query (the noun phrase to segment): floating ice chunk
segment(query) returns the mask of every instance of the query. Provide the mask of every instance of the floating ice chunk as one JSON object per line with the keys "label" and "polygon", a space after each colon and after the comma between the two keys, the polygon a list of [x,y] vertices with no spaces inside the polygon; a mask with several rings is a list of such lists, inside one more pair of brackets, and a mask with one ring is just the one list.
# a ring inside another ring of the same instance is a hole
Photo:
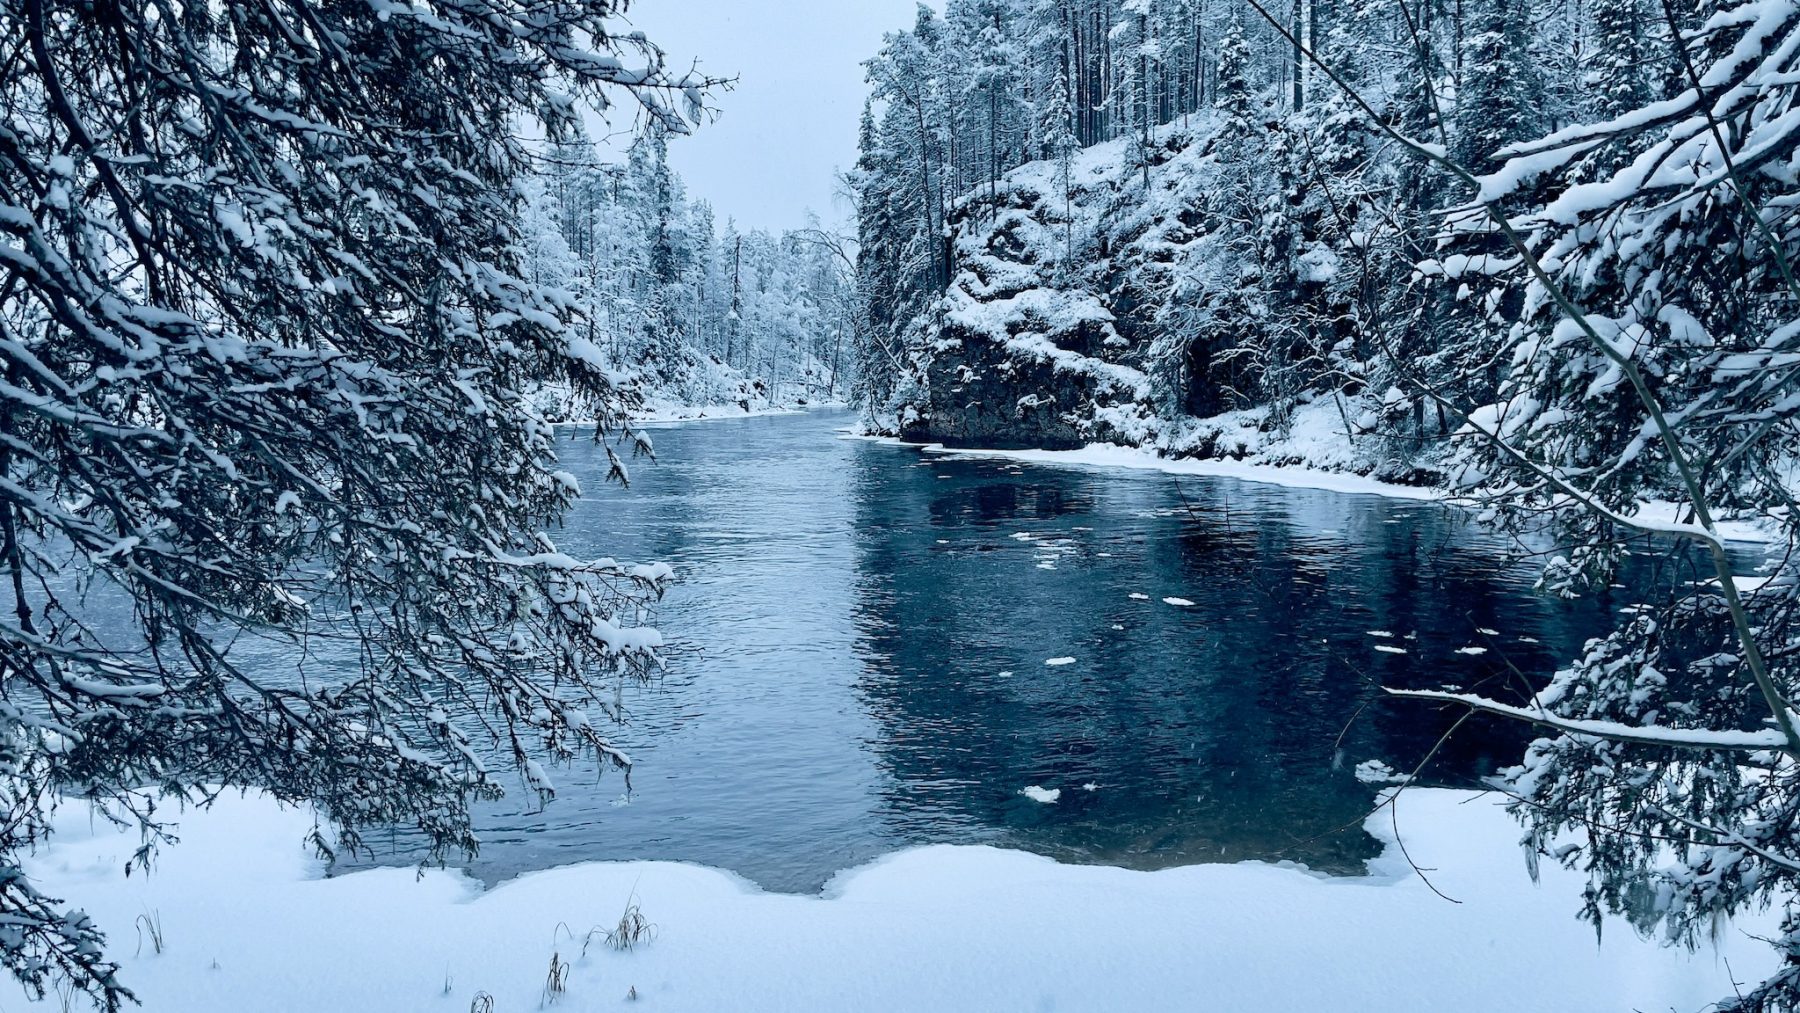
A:
{"label": "floating ice chunk", "polygon": [[1501,634],[1496,630],[1486,628],[1478,628],[1477,632],[1486,636],[1497,636]]}
{"label": "floating ice chunk", "polygon": [[1017,532],[1010,536],[1012,539],[1020,541],[1031,541],[1034,537],[1030,532]]}
{"label": "floating ice chunk", "polygon": [[1162,599],[1165,604],[1178,607],[1191,607],[1195,605],[1195,602],[1184,598],[1174,597],[1166,597]]}
{"label": "floating ice chunk", "polygon": [[1122,631],[1126,628],[1121,624],[1114,623],[1111,628],[1115,631]]}
{"label": "floating ice chunk", "polygon": [[1059,657],[1046,660],[1044,665],[1052,667],[1057,667],[1070,665],[1075,663],[1077,659],[1073,657]]}
{"label": "floating ice chunk", "polygon": [[1404,655],[1409,653],[1405,648],[1384,644],[1375,645],[1375,650],[1379,652],[1400,655]]}
{"label": "floating ice chunk", "polygon": [[1019,793],[1037,802],[1045,804],[1054,804],[1060,799],[1061,789],[1047,789],[1036,785],[1023,788]]}
{"label": "floating ice chunk", "polygon": [[1488,653],[1488,648],[1477,646],[1465,646],[1457,650],[1456,653],[1471,656],[1478,656]]}
{"label": "floating ice chunk", "polygon": [[1389,639],[1393,638],[1395,635],[1393,632],[1384,630],[1371,630],[1366,632],[1368,636]]}
{"label": "floating ice chunk", "polygon": [[1385,763],[1379,760],[1371,759],[1359,764],[1355,769],[1355,777],[1363,783],[1381,785],[1395,785],[1408,783],[1412,780],[1409,776],[1401,774]]}
{"label": "floating ice chunk", "polygon": [[1003,678],[1010,678],[1014,676],[1014,671],[1002,671],[998,673],[998,677]]}
{"label": "floating ice chunk", "polygon": [[1150,600],[1150,596],[1146,594],[1133,592],[1128,597],[1133,600],[1146,601]]}

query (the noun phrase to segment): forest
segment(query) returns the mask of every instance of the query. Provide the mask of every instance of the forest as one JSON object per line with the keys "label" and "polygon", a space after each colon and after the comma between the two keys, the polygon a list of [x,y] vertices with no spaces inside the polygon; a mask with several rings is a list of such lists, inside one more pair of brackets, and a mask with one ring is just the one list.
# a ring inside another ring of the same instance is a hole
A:
{"label": "forest", "polygon": [[[855,290],[851,261],[839,239],[814,221],[775,236],[757,229],[742,235],[730,219],[721,225],[705,199],[689,200],[679,175],[668,166],[668,135],[654,127],[632,140],[622,161],[606,161],[584,130],[549,147],[525,186],[523,270],[530,281],[568,294],[581,314],[581,327],[611,363],[636,373],[635,385],[650,412],[753,409],[836,402],[848,396],[855,346]],[[564,389],[546,389],[543,407],[552,418],[573,419]]]}
{"label": "forest", "polygon": [[[1743,231],[1743,206],[1706,191],[1649,223],[1634,220],[1655,195],[1682,198],[1716,125],[1749,204],[1781,215],[1793,197],[1768,160],[1785,161],[1782,89],[1764,96],[1750,65],[1715,62],[1759,36],[1750,7],[1631,0],[1314,3],[1265,7],[1240,2],[1012,3],[995,0],[927,8],[868,62],[871,97],[856,172],[868,340],[861,363],[874,425],[923,437],[1073,446],[1104,439],[1188,454],[1285,458],[1437,485],[1464,464],[1447,459],[1446,440],[1476,411],[1529,392],[1551,410],[1558,395],[1539,396],[1542,375],[1513,369],[1523,327],[1554,331],[1557,307],[1523,295],[1531,277],[1485,212],[1496,208],[1575,286],[1570,295],[1614,330],[1679,341],[1687,319],[1710,335],[1738,332],[1793,296],[1781,249]],[[1709,73],[1742,89],[1725,108],[1663,107]],[[1585,218],[1630,224],[1634,239],[1594,239],[1572,228],[1573,204]],[[1584,373],[1605,384],[1608,364],[1594,361],[1554,378],[1559,394]],[[1306,445],[1319,425],[1343,434],[1326,449]],[[1667,241],[1655,266],[1632,260],[1647,243]]]}
{"label": "forest", "polygon": [[[1800,0],[987,0],[749,5],[703,0],[0,0],[0,960],[26,1008],[212,1010],[821,1009],[1228,1009],[1797,1011],[1800,1001]],[[776,145],[806,150],[842,204],[769,227],[778,194],[681,155],[741,104],[756,114],[722,167],[748,179]],[[763,79],[861,106],[841,123],[756,90]],[[742,76],[661,47],[663,34],[724,41]]]}

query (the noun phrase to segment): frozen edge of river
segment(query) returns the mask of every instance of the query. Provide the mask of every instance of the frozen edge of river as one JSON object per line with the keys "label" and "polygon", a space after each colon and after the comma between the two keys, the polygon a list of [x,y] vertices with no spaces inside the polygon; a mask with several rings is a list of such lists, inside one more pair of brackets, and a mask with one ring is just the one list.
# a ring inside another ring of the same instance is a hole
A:
{"label": "frozen edge of river", "polygon": [[[636,426],[664,426],[694,422],[737,420],[781,416],[802,415],[817,410],[844,410],[847,406],[841,402],[819,402],[801,406],[773,405],[747,410],[731,404],[659,406],[631,415],[630,424]],[[577,419],[552,422],[552,426],[559,428],[591,428],[597,424],[593,419]]]}
{"label": "frozen edge of river", "polygon": [[[300,845],[314,817],[261,798],[231,798],[182,819],[182,843],[166,850],[150,877],[120,873],[138,840],[69,805],[50,844],[25,864],[44,891],[79,902],[111,933],[113,953],[150,1013],[315,1010],[463,1012],[479,991],[492,994],[497,1013],[543,1008],[551,954],[572,965],[558,1010],[614,1009],[633,991],[646,1007],[667,1011],[1311,1009],[1381,1013],[1446,1009],[1469,1011],[1699,1009],[1733,991],[1725,960],[1741,981],[1774,967],[1773,952],[1746,934],[1774,927],[1768,916],[1725,930],[1721,953],[1666,950],[1611,924],[1602,943],[1576,918],[1583,878],[1546,863],[1541,886],[1531,885],[1499,797],[1439,789],[1409,789],[1399,798],[1397,823],[1412,857],[1456,904],[1440,899],[1398,853],[1389,811],[1372,815],[1366,827],[1389,845],[1364,877],[1334,879],[1271,864],[1199,865],[1148,873],[1059,863],[1023,852],[951,845],[910,849],[839,875],[821,897],[770,894],[729,873],[675,862],[589,863],[527,875],[487,891],[457,871],[369,870],[329,879]],[[597,936],[582,953],[590,927],[612,927],[634,897],[658,935],[632,953],[612,952]],[[167,948],[133,953],[134,919],[158,920]]]}
{"label": "frozen edge of river", "polygon": [[[1226,478],[1295,488],[1419,501],[1458,503],[1457,499],[1443,489],[1400,485],[1350,473],[1293,465],[1279,465],[1208,458],[1164,458],[1148,450],[1098,442],[1077,450],[1057,451],[1030,449],[1015,450],[947,447],[940,443],[918,443],[842,430],[841,437],[915,449],[951,458],[996,459],[1069,468],[1119,468],[1155,471],[1178,476]],[[1756,545],[1779,543],[1783,539],[1774,519],[1750,518],[1719,521],[1718,530],[1727,541]],[[1662,501],[1647,501],[1639,506],[1640,517],[1661,524],[1674,523],[1681,511],[1679,505]]]}

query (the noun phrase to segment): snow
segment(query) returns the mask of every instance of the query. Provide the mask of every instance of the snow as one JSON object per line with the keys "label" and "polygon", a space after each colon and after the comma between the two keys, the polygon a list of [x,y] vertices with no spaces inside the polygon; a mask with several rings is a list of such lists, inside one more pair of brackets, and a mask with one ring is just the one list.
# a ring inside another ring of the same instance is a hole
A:
{"label": "snow", "polygon": [[689,405],[670,403],[664,403],[646,407],[644,411],[634,414],[634,421],[643,424],[664,424],[719,419],[736,419],[786,415],[805,414],[805,409],[782,406],[774,406],[758,408],[747,411],[735,404],[710,405]]}
{"label": "snow", "polygon": [[[1614,922],[1600,938],[1576,917],[1583,878],[1546,863],[1541,886],[1531,886],[1516,845],[1518,832],[1491,795],[1410,788],[1366,822],[1369,833],[1391,843],[1397,826],[1412,859],[1454,903],[1438,898],[1391,844],[1362,877],[1324,878],[1289,865],[1203,865],[1153,872],[1058,864],[1044,857],[986,847],[937,846],[907,850],[839,875],[821,896],[771,895],[726,872],[677,863],[592,863],[524,876],[487,891],[457,871],[374,870],[328,878],[301,846],[313,816],[257,799],[224,798],[213,811],[183,816],[180,845],[167,849],[148,877],[121,873],[138,840],[70,805],[52,842],[25,863],[50,895],[76,897],[111,934],[113,953],[147,1013],[215,1013],[300,1009],[459,1013],[482,991],[503,1011],[544,1009],[545,969],[554,955],[569,964],[568,989],[553,1008],[577,1013],[618,1008],[634,990],[646,1007],[666,1013],[797,1010],[1137,1010],[1170,1009],[1265,1009],[1277,992],[1281,1009],[1366,1013],[1699,1009],[1733,991],[1726,963],[1744,981],[1774,970],[1774,954],[1747,934],[1771,930],[1773,918],[1742,921],[1721,931],[1721,952],[1665,950]],[[583,943],[591,928],[610,929],[634,899],[657,932],[631,953]],[[165,950],[133,949],[133,920],[147,914],[162,924]]]}
{"label": "snow", "polygon": [[[1099,443],[1075,450],[949,448],[937,443],[910,443],[891,437],[861,435],[845,431],[842,437],[916,448],[927,453],[967,459],[996,459],[1068,468],[1123,468],[1159,471],[1170,475],[1221,478],[1357,495],[1374,495],[1403,500],[1455,502],[1454,497],[1443,489],[1401,485],[1348,472],[1313,467],[1234,460],[1160,457],[1155,449]],[[1782,541],[1780,517],[1750,517],[1717,521],[1716,528],[1723,541],[1750,544],[1768,544]],[[1684,511],[1679,505],[1662,501],[1644,501],[1630,520],[1646,528],[1678,534],[1693,528],[1676,520]]]}
{"label": "snow", "polygon": [[1497,703],[1477,695],[1426,691],[1387,689],[1387,693],[1395,696],[1449,703],[1461,703],[1481,711],[1552,728],[1575,735],[1656,745],[1709,749],[1727,749],[1752,752],[1762,750],[1784,748],[1787,741],[1782,732],[1774,729],[1750,731],[1679,728],[1655,725],[1629,725],[1613,721],[1567,718],[1545,709],[1520,708]]}
{"label": "snow", "polygon": [[950,449],[940,444],[903,444],[898,440],[882,439],[899,445],[914,446],[926,452],[962,458],[1003,459],[1050,466],[1088,468],[1124,468],[1159,471],[1175,475],[1231,478],[1276,485],[1357,494],[1369,494],[1409,500],[1442,500],[1446,495],[1439,490],[1399,485],[1353,474],[1309,468],[1226,460],[1158,457],[1152,450],[1096,443],[1082,449],[1065,451],[1025,450]]}
{"label": "snow", "polygon": [[1366,784],[1379,785],[1393,785],[1404,784],[1413,780],[1410,776],[1400,773],[1383,761],[1376,759],[1371,759],[1358,764],[1354,771],[1357,780]]}
{"label": "snow", "polygon": [[[1784,540],[1781,518],[1769,516],[1718,520],[1715,525],[1719,535],[1724,541],[1750,544],[1764,544],[1779,543]],[[1681,527],[1687,518],[1687,509],[1684,505],[1663,501],[1648,501],[1641,504],[1631,519],[1635,522],[1660,528]]]}

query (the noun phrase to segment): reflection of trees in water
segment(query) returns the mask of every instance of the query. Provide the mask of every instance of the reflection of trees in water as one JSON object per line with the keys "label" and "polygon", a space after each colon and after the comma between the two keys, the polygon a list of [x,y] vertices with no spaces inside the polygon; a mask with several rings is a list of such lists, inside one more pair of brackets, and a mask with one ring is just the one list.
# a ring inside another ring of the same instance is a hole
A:
{"label": "reflection of trees in water", "polygon": [[[1605,601],[1560,605],[1531,597],[1529,569],[1507,568],[1473,545],[1460,516],[1437,507],[1221,482],[1182,482],[1185,502],[1167,478],[1045,469],[1015,475],[994,462],[952,461],[929,468],[864,468],[854,490],[856,525],[881,534],[858,540],[855,610],[864,670],[857,687],[880,733],[872,748],[892,780],[881,810],[903,836],[927,839],[994,839],[1059,856],[1151,865],[1197,859],[1290,858],[1337,870],[1354,867],[1375,845],[1355,827],[1373,795],[1351,772],[1361,758],[1411,765],[1424,756],[1456,716],[1381,698],[1380,686],[1493,685],[1509,679],[1509,665],[1541,678],[1604,624]],[[1465,782],[1517,758],[1525,741],[1519,728],[1469,724],[1439,752],[1429,776]],[[1051,572],[1034,566],[1033,545],[1072,538]],[[1055,806],[1036,803],[1017,794],[1032,783],[1063,790]],[[1372,630],[1388,630],[1405,655],[1375,653]],[[1047,669],[1043,660],[1066,654],[1077,664]],[[1165,595],[1192,599],[1195,608],[1166,607]],[[1490,653],[1464,656],[1458,648],[1484,645]]]}

